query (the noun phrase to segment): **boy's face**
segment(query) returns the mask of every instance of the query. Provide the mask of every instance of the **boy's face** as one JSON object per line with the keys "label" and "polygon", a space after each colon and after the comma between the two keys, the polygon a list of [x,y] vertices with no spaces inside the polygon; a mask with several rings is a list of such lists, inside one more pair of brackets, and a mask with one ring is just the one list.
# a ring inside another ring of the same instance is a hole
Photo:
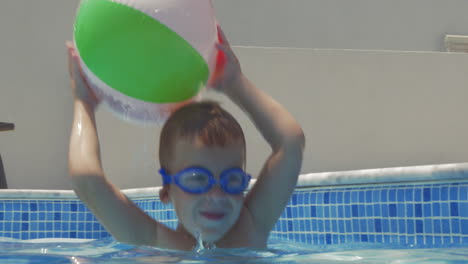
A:
{"label": "boy's face", "polygon": [[[214,185],[208,192],[200,194],[192,194],[185,192],[176,185],[171,184],[168,191],[169,197],[173,204],[180,222],[183,226],[195,239],[200,232],[203,241],[210,242],[214,242],[220,239],[236,222],[242,208],[244,199],[243,194],[235,195],[228,194],[223,191],[218,184]],[[244,156],[244,146],[240,140],[224,147],[214,146],[204,146],[198,139],[194,142],[182,141],[177,142],[173,154],[174,158],[169,165],[169,173],[173,174],[189,167],[202,167],[211,171],[215,179],[219,181],[219,176],[222,171],[231,168],[244,168],[245,157]]]}

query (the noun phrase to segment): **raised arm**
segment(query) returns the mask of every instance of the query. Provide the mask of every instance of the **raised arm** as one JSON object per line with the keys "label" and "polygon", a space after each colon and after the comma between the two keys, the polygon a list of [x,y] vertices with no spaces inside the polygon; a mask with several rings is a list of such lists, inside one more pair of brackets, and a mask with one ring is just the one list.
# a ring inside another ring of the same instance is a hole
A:
{"label": "raised arm", "polygon": [[115,186],[108,181],[104,174],[101,163],[99,142],[97,133],[95,117],[95,109],[98,103],[97,99],[88,87],[80,69],[76,53],[71,43],[67,43],[69,58],[69,66],[71,78],[71,83],[74,93],[74,114],[69,149],[69,164],[72,186],[77,195],[87,206],[113,236],[121,242],[138,245],[147,245],[160,246],[158,236],[165,233],[166,227],[156,222],[131,201]]}
{"label": "raised arm", "polygon": [[272,152],[262,169],[255,185],[246,198],[246,205],[253,216],[258,229],[268,234],[275,224],[285,207],[296,185],[302,162],[305,139],[302,129],[290,113],[270,96],[256,87],[243,75],[238,62],[225,37],[220,29],[222,43],[217,47],[223,51],[227,61],[221,74],[211,83],[214,88],[224,93],[246,113],[272,148]]}

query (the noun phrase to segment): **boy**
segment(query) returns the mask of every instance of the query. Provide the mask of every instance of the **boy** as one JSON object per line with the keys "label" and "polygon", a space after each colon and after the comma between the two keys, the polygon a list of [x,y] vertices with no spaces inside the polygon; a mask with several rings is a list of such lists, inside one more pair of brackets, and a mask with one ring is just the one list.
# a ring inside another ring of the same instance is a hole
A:
{"label": "boy", "polygon": [[255,185],[244,198],[243,192],[247,187],[250,177],[243,171],[245,164],[245,140],[240,126],[231,115],[212,102],[193,103],[183,107],[175,112],[165,124],[161,133],[160,162],[164,185],[160,192],[160,200],[165,203],[172,202],[179,220],[179,226],[173,230],[151,218],[126,197],[122,192],[107,180],[102,168],[94,112],[99,101],[89,89],[84,79],[77,60],[77,56],[71,44],[67,42],[72,87],[74,91],[74,118],[70,142],[69,166],[73,188],[79,197],[114,237],[120,242],[137,245],[145,245],[178,250],[193,250],[197,243],[197,238],[224,248],[266,248],[269,234],[290,198],[296,184],[300,171],[305,140],[302,129],[292,116],[278,103],[251,83],[243,74],[238,61],[220,28],[221,43],[216,46],[226,57],[224,68],[217,78],[210,81],[210,86],[227,96],[246,112],[272,148],[272,152],[260,173]]}

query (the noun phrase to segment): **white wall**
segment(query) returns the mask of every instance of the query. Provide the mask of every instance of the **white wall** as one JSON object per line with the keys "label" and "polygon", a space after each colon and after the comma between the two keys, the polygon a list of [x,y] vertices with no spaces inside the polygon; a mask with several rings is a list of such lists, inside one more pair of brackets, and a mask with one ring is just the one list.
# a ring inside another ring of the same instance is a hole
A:
{"label": "white wall", "polygon": [[[307,137],[307,146],[303,172],[313,172],[467,161],[468,127],[465,117],[467,112],[468,55],[462,54],[407,52],[356,51],[272,48],[236,48],[246,73],[260,87],[269,93],[288,108],[303,126]],[[71,38],[74,14],[78,1],[31,0],[17,0],[0,2],[0,121],[16,123],[16,131],[0,133],[0,148],[9,184],[13,188],[68,189],[67,168],[68,140],[72,115],[72,98],[69,86],[64,40]],[[99,111],[98,118],[104,166],[109,177],[121,188],[154,186],[160,183],[157,173],[157,149],[158,129],[138,127],[122,122],[105,111]],[[261,1],[253,1],[250,7],[242,0],[233,1],[215,0],[219,18],[233,44],[252,45],[253,35],[247,34],[256,24],[277,28],[275,16],[268,17],[260,5]],[[222,96],[206,95],[219,100],[239,119],[245,130],[248,143],[248,170],[255,175],[268,155],[268,147],[243,113]],[[236,12],[229,13],[235,2],[244,8],[238,17],[254,13],[250,18],[253,24],[235,22]],[[340,46],[343,42],[330,37],[331,42],[323,46],[309,45],[322,48],[353,48],[355,38],[347,38],[348,46]],[[309,34],[309,40],[316,40],[315,35],[292,27],[286,35],[292,43],[300,36]],[[466,6],[465,2],[444,0],[431,3],[452,3],[452,14]],[[269,42],[275,35],[256,35],[263,45],[273,46],[276,42]],[[299,4],[307,6],[317,1],[290,0],[292,10],[297,10]],[[325,36],[324,27],[334,28],[331,22],[323,26],[316,25],[317,34]],[[293,21],[304,14],[290,11],[286,16]],[[281,8],[283,1],[269,0],[268,4]],[[376,45],[368,49],[384,49],[387,47]],[[313,21],[315,17],[302,17]],[[346,20],[346,25],[354,21]]]}

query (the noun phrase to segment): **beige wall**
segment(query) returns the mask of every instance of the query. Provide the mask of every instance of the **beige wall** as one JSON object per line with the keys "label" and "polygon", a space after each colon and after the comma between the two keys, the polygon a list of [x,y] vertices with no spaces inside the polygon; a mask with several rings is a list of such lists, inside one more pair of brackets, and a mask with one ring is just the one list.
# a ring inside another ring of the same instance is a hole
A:
{"label": "beige wall", "polygon": [[427,51],[445,51],[443,39],[446,34],[468,35],[468,17],[465,13],[468,9],[468,1],[463,0],[313,0],[214,0],[220,22],[235,40],[235,45],[253,46],[340,49],[367,49]]}
{"label": "beige wall", "polygon": [[[246,73],[258,86],[268,92],[288,108],[303,126],[307,137],[307,146],[303,172],[315,172],[467,161],[468,155],[468,127],[465,116],[467,112],[468,55],[443,53],[319,50],[310,49],[262,48],[236,48]],[[31,0],[17,0],[0,2],[0,122],[15,122],[16,131],[0,133],[0,147],[10,188],[68,189],[67,168],[68,140],[72,114],[64,41],[70,39],[74,13],[78,1]],[[309,47],[340,48],[386,49],[385,42],[381,42],[378,27],[369,32],[369,39],[375,33],[374,41],[362,41],[359,47],[352,36],[344,40],[326,37],[340,32],[328,33],[323,30],[339,28],[329,21],[323,26],[311,22],[309,33],[295,27],[282,30],[286,37],[273,39],[272,28],[278,28],[276,17],[265,11],[264,6],[282,8],[283,1],[253,1],[251,6],[245,1],[214,0],[222,24],[233,43],[238,45],[295,46],[295,40]],[[104,166],[109,177],[121,188],[154,186],[160,183],[157,173],[157,147],[158,129],[134,126],[120,121],[107,112],[100,110],[98,116]],[[268,154],[268,147],[247,118],[223,96],[207,94],[206,97],[218,99],[238,118],[245,129],[248,143],[248,170],[255,176]],[[302,5],[310,9],[320,1],[291,1],[288,11],[283,13],[293,25],[298,18],[314,21],[316,15],[296,13]],[[436,8],[444,3],[444,13],[457,14],[466,1],[432,1]],[[419,25],[435,40],[417,50],[437,50],[441,33],[432,31],[431,25]],[[398,36],[390,47],[413,50],[427,38],[403,45]],[[405,34],[411,36],[412,27],[396,24],[396,28],[409,31]],[[446,29],[452,34],[457,30],[457,22]],[[344,24],[355,23],[360,26],[365,22],[347,19]],[[267,28],[271,34],[249,34]],[[326,38],[328,42],[316,46],[314,40]],[[241,23],[235,22],[236,13],[241,18],[248,17]],[[288,44],[276,41],[288,38]],[[394,23],[380,21],[389,27]],[[361,46],[366,43],[374,43],[370,46]],[[430,4],[421,4],[422,9]],[[340,6],[342,12],[348,10]]]}

